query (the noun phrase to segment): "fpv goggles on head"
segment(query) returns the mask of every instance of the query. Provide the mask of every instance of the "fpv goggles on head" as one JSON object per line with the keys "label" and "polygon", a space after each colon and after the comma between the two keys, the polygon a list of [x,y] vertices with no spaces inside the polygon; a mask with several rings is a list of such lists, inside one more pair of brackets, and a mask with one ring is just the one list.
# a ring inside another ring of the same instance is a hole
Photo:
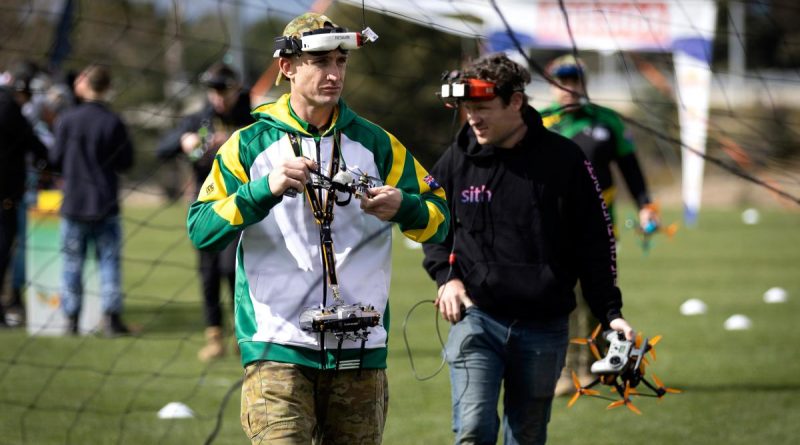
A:
{"label": "fpv goggles on head", "polygon": [[494,99],[496,97],[508,97],[514,92],[524,90],[520,88],[511,87],[499,88],[495,82],[472,78],[464,78],[459,71],[452,71],[443,75],[444,82],[441,86],[441,90],[437,94],[444,103],[446,107],[451,108],[457,107],[461,101],[486,101]]}
{"label": "fpv goggles on head", "polygon": [[348,32],[345,28],[337,27],[327,27],[304,33],[299,39],[292,36],[283,36],[275,38],[275,50],[273,56],[274,58],[294,55],[298,55],[304,52],[327,52],[336,49],[346,50],[357,49],[369,42],[373,42],[378,39],[378,35],[368,27],[361,32]]}

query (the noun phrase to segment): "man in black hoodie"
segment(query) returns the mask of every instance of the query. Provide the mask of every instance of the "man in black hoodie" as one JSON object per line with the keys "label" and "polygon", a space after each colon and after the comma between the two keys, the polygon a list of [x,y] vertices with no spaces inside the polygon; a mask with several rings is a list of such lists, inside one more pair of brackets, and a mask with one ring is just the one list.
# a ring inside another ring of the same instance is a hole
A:
{"label": "man in black hoodie", "polygon": [[[237,72],[225,63],[216,63],[201,75],[200,81],[207,89],[208,102],[204,108],[198,112],[185,117],[178,127],[164,136],[157,147],[157,155],[163,159],[184,155],[191,161],[193,170],[195,184],[194,197],[198,195],[203,182],[211,170],[217,151],[233,132],[254,122],[251,112],[249,96],[242,86]],[[222,312],[220,300],[222,280],[225,279],[232,299],[234,294],[236,242],[232,242],[221,252],[208,252],[198,251],[199,265],[204,302],[205,330],[206,343],[198,353],[198,358],[203,362],[222,357],[224,353]]]}
{"label": "man in black hoodie", "polygon": [[574,285],[579,278],[591,310],[604,325],[633,338],[633,329],[621,316],[621,294],[616,285],[616,254],[612,226],[593,169],[577,145],[543,127],[540,115],[528,104],[523,88],[531,79],[526,70],[503,55],[492,55],[472,63],[465,71],[452,74],[441,95],[452,105],[463,107],[468,121],[431,172],[446,190],[454,224],[444,244],[424,246],[424,267],[439,286],[436,304],[443,318],[452,323],[445,351],[451,378],[455,443],[495,443],[500,425],[496,409],[502,382],[505,386],[503,426],[505,444],[544,444],[555,384],[563,366],[568,342],[568,315],[575,307]]}

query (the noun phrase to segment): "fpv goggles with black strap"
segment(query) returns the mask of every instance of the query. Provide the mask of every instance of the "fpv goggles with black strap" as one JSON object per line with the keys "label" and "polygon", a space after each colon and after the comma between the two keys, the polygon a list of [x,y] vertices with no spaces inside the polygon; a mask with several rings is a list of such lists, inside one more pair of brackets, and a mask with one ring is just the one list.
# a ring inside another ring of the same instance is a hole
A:
{"label": "fpv goggles with black strap", "polygon": [[274,58],[294,55],[298,55],[304,52],[327,52],[336,49],[347,50],[358,49],[366,43],[373,42],[378,39],[378,35],[368,27],[361,32],[348,32],[345,28],[339,27],[332,28],[323,28],[304,33],[299,39],[291,36],[282,36],[275,39],[275,50],[273,56]]}

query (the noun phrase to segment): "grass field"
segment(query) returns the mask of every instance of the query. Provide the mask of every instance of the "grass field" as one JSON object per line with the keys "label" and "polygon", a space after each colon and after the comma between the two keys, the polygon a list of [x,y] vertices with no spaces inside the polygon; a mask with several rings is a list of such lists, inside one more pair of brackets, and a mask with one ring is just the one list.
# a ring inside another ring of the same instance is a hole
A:
{"label": "grass field", "polygon": [[[795,349],[800,341],[800,212],[762,212],[760,225],[743,225],[739,211],[703,210],[698,229],[681,229],[671,242],[659,236],[650,254],[644,257],[632,232],[622,232],[619,266],[627,319],[647,335],[663,334],[656,363],[650,368],[667,384],[685,391],[660,401],[647,398],[636,401],[644,415],[637,416],[624,409],[606,411],[604,400],[580,400],[574,408],[566,409],[567,397],[555,399],[550,431],[551,444],[794,444],[800,437],[800,356]],[[241,375],[241,368],[234,357],[204,367],[194,356],[202,343],[202,318],[194,255],[183,229],[184,206],[126,209],[125,283],[128,320],[144,329],[140,337],[109,340],[98,337],[64,338],[28,337],[21,329],[0,331],[0,444],[203,444],[215,428],[219,411],[222,423],[214,444],[239,444],[247,442],[239,426],[239,392],[235,389],[226,405],[223,397]],[[390,404],[384,444],[444,444],[451,443],[449,385],[446,369],[430,380],[418,381],[412,373],[403,339],[403,320],[415,302],[433,298],[435,288],[421,269],[421,252],[406,249],[398,240],[395,250],[389,366]],[[425,304],[412,313],[406,330],[418,374],[425,376],[436,370],[441,359],[432,306]],[[156,412],[170,401],[182,401],[197,413],[194,419],[158,420]],[[704,299],[709,309],[705,315],[689,317],[680,316],[678,306],[689,297]],[[752,330],[731,332],[723,330],[724,319],[738,312],[753,319]],[[790,296],[786,304],[764,304],[762,294],[773,285],[787,289]],[[677,220],[678,214],[665,212],[665,221]],[[443,337],[448,328],[440,323]]]}

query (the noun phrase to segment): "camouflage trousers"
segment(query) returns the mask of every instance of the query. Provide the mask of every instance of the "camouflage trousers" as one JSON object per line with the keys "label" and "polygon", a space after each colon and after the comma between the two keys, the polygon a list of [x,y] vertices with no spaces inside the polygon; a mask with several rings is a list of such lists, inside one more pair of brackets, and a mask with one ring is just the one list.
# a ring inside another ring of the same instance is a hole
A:
{"label": "camouflage trousers", "polygon": [[388,387],[385,369],[363,369],[359,377],[357,370],[319,370],[293,364],[267,361],[259,361],[246,366],[242,388],[241,409],[241,421],[243,429],[254,444],[308,445],[362,444],[369,445],[381,443],[388,405]]}

